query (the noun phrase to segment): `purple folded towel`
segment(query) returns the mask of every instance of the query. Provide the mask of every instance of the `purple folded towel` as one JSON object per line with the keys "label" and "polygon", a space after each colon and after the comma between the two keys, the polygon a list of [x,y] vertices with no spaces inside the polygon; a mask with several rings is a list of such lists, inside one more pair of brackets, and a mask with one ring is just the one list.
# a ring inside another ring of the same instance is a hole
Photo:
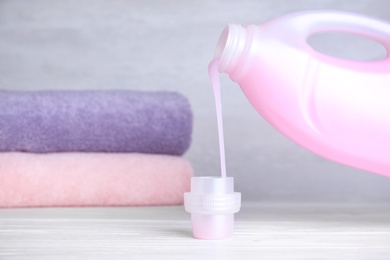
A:
{"label": "purple folded towel", "polygon": [[110,91],[33,91],[29,92],[15,91],[0,91],[0,151],[20,151],[41,153],[56,152],[130,152],[159,154],[182,155],[188,148],[191,142],[192,124],[192,112],[189,102],[183,95],[173,92]]}

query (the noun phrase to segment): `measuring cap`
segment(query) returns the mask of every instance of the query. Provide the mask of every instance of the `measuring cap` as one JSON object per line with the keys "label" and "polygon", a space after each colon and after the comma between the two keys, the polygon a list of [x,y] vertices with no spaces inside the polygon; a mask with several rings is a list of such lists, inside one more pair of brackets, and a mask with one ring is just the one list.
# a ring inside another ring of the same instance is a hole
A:
{"label": "measuring cap", "polygon": [[228,238],[232,235],[234,224],[234,214],[240,210],[241,202],[241,193],[237,192],[234,192],[234,179],[231,177],[224,178],[220,177],[191,177],[191,192],[185,193],[184,198],[185,210],[191,214],[192,228],[194,237],[200,239],[223,239]]}

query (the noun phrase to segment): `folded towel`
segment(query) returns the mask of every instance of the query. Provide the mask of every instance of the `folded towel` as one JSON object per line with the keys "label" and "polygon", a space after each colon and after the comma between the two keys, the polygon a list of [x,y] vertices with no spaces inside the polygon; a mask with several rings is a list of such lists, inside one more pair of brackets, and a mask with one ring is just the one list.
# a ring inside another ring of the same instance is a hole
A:
{"label": "folded towel", "polygon": [[63,153],[43,154],[21,153],[0,153],[0,207],[34,207],[57,206],[134,206],[157,205],[174,205],[183,203],[183,193],[190,190],[190,180],[192,173],[192,169],[188,161],[181,157],[165,155],[112,153]]}
{"label": "folded towel", "polygon": [[20,151],[40,153],[59,152],[130,152],[179,155],[184,154],[189,147],[191,141],[192,123],[192,112],[188,101],[183,95],[173,92],[110,91],[36,91],[32,92],[10,91],[0,91],[0,151]]}

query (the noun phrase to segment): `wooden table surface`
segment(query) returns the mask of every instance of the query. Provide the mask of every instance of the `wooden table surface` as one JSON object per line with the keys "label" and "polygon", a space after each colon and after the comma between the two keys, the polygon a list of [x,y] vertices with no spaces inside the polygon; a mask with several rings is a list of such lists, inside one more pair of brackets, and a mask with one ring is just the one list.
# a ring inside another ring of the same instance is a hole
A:
{"label": "wooden table surface", "polygon": [[280,204],[244,204],[241,210],[236,216],[235,233],[231,239],[216,241],[197,240],[191,237],[190,217],[182,207],[84,208],[0,209],[0,259],[140,259],[144,260],[153,259],[243,259],[371,259],[390,260],[390,205],[319,205],[297,204],[292,205]]}

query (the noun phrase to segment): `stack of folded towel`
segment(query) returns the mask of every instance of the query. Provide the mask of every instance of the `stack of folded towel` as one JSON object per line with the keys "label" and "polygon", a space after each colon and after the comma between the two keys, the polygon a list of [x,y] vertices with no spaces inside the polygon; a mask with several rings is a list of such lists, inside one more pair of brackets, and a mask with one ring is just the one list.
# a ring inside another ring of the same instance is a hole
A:
{"label": "stack of folded towel", "polygon": [[183,193],[189,190],[192,169],[190,163],[182,157],[189,147],[192,133],[192,111],[187,99],[178,93],[168,92],[114,91],[38,91],[34,92],[0,91],[0,207],[85,206],[122,206],[167,205],[181,204],[183,200]]}

